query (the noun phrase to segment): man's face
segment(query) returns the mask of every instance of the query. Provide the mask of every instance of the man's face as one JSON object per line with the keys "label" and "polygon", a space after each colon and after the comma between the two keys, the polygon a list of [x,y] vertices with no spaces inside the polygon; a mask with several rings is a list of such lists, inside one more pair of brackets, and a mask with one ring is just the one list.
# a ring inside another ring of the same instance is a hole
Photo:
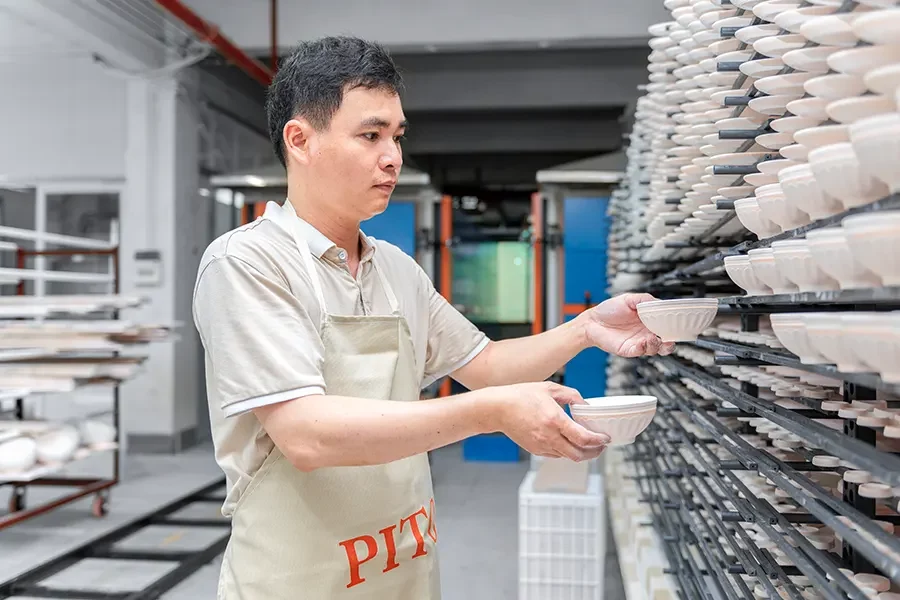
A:
{"label": "man's face", "polygon": [[399,96],[388,91],[376,89],[356,88],[345,92],[341,107],[333,116],[329,127],[324,131],[316,132],[311,140],[307,172],[317,197],[329,202],[340,211],[342,217],[359,221],[365,220],[384,211],[399,176],[402,164],[401,138],[405,132],[406,124]]}

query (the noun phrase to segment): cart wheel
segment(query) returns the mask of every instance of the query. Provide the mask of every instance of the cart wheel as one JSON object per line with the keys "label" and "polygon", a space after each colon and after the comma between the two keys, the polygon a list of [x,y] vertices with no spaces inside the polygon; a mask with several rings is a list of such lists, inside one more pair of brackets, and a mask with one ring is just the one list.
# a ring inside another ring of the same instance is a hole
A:
{"label": "cart wheel", "polygon": [[8,507],[11,514],[25,509],[26,505],[25,498],[25,488],[14,487],[10,496]]}
{"label": "cart wheel", "polygon": [[97,493],[92,502],[92,506],[91,511],[94,516],[100,518],[105,516],[108,514],[107,499],[106,495],[102,493]]}

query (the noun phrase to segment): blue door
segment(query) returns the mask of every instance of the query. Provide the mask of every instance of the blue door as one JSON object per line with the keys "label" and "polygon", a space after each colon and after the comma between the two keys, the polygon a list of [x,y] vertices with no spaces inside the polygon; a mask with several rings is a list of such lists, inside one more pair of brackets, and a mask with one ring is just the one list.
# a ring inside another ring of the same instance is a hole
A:
{"label": "blue door", "polygon": [[[592,303],[598,303],[607,298],[607,245],[610,223],[607,213],[608,197],[571,197],[564,200],[563,243],[565,258],[564,275],[565,304],[585,304],[585,293],[589,294]],[[603,396],[605,392],[607,354],[597,349],[590,349],[580,354],[567,365],[565,372],[565,384],[578,390],[585,397]],[[565,320],[570,320],[574,316],[568,315]]]}
{"label": "blue door", "polygon": [[362,223],[361,228],[366,235],[394,244],[410,256],[415,257],[415,204],[412,202],[392,201],[384,212]]}

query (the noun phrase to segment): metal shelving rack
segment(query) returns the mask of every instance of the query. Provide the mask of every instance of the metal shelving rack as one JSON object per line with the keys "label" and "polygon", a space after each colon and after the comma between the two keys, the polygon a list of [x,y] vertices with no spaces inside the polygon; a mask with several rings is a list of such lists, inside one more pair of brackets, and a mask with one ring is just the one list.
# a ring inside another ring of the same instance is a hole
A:
{"label": "metal shelving rack", "polygon": [[[842,475],[850,464],[892,487],[900,487],[900,455],[875,448],[876,431],[845,418],[842,431],[827,427],[820,422],[837,416],[822,409],[820,399],[791,398],[807,407],[803,410],[787,409],[759,397],[757,386],[743,382],[739,390],[724,382],[719,365],[783,366],[841,380],[844,402],[875,398],[876,389],[888,393],[887,407],[900,408],[900,387],[869,373],[841,373],[830,365],[807,365],[786,351],[702,337],[692,345],[716,353],[716,364],[706,369],[671,356],[649,359],[635,371],[633,383],[660,400],[656,421],[628,452],[645,501],[649,503],[670,564],[684,598],[708,598],[706,589],[723,598],[754,598],[753,591],[740,576],[755,576],[771,599],[777,597],[776,584],[786,598],[802,598],[791,578],[806,577],[826,599],[866,599],[864,592],[839,569],[880,574],[900,582],[900,539],[885,532],[875,521],[887,522],[900,527],[900,514],[876,514],[876,502],[858,495],[858,485],[844,481],[843,498],[836,498],[809,477],[816,472],[829,471]],[[900,292],[896,288],[763,297],[721,298],[721,306],[743,314],[742,331],[757,331],[758,315],[786,310],[848,310],[861,303],[869,310],[891,310],[900,306]],[[729,428],[717,418],[737,416],[766,419],[806,441],[807,449],[797,449],[804,459],[788,463],[772,455],[771,448],[756,448],[743,439],[740,431]],[[748,489],[736,474],[747,470],[759,473],[786,493],[802,511],[783,515]],[[827,526],[843,539],[842,556],[817,549],[791,526],[800,523]],[[842,460],[840,468],[819,468],[811,462],[818,455],[831,455]],[[717,399],[704,402],[678,382],[690,380]],[[756,523],[767,540],[751,539],[739,523]],[[769,549],[773,543],[794,565],[782,568]],[[702,430],[702,437],[687,431],[682,423],[686,419]],[[728,458],[723,460],[716,451],[727,450]]]}
{"label": "metal shelving rack", "polygon": [[[0,487],[9,486],[11,490],[8,505],[8,513],[0,518],[0,530],[46,513],[85,497],[94,495],[90,510],[97,517],[106,516],[108,508],[109,490],[119,483],[121,462],[120,428],[120,392],[118,382],[113,382],[111,414],[115,437],[111,450],[113,454],[112,474],[108,477],[79,477],[55,476],[3,477],[0,481]],[[17,269],[5,269],[18,281],[16,295],[25,295],[25,279],[77,282],[98,282],[111,284],[113,294],[119,294],[119,248],[117,244],[106,244],[98,241],[47,234],[39,238],[32,232],[3,226],[0,230],[0,235],[19,239],[43,239],[49,242],[79,246],[75,248],[47,250],[32,250],[15,247]],[[111,270],[108,275],[59,272],[51,272],[40,269],[26,269],[27,260],[49,257],[87,256],[109,257]],[[33,486],[74,488],[72,492],[31,507],[26,506],[26,491]],[[13,395],[14,407],[11,412],[14,421],[25,419],[25,405],[28,394],[26,390],[23,394]],[[118,310],[111,310],[111,318],[118,319]],[[90,380],[81,383],[102,383]]]}
{"label": "metal shelving rack", "polygon": [[[881,574],[900,587],[900,537],[887,533],[878,522],[892,524],[900,534],[900,454],[879,444],[878,431],[824,409],[821,399],[798,396],[783,399],[803,408],[786,408],[762,396],[755,383],[727,381],[723,368],[780,366],[840,381],[839,393],[845,403],[881,399],[889,409],[900,408],[900,384],[887,382],[874,373],[843,373],[831,365],[809,365],[785,350],[703,336],[691,346],[712,353],[712,362],[703,367],[676,356],[642,359],[636,368],[626,367],[625,393],[647,393],[659,398],[655,422],[624,452],[641,495],[639,502],[647,505],[672,577],[682,600],[781,598],[805,600],[800,582],[829,600],[865,600],[869,598],[847,572]],[[668,256],[651,264],[634,265],[650,246],[629,241],[631,222],[641,216],[633,209],[650,199],[635,197],[649,182],[643,174],[613,194],[612,208],[623,213],[610,235],[628,272],[647,276],[635,289],[662,297],[719,296],[719,314],[740,316],[740,332],[758,332],[760,318],[774,313],[844,311],[900,311],[900,286],[745,297],[723,271],[724,258],[771,246],[774,241],[802,238],[811,230],[837,226],[850,215],[900,209],[899,193],[767,238],[724,239],[716,233],[736,217],[733,200],[718,200],[717,209],[728,211],[719,221],[684,242],[666,244]],[[859,485],[845,481],[839,498],[817,480],[817,474],[861,470],[895,489],[890,508],[859,494]],[[785,461],[773,445],[747,442],[751,420],[766,420],[804,441]],[[784,512],[749,488],[743,477],[751,473],[764,477],[796,510]],[[841,553],[818,549],[795,525],[825,526],[841,539]],[[745,140],[734,153],[750,151],[757,135],[770,132],[774,116],[754,130],[719,131],[718,139]],[[747,76],[740,75],[724,105],[735,107],[730,116],[736,118],[759,92],[752,86],[740,92]],[[736,175],[733,186],[743,185],[743,176],[758,172],[757,166],[715,165],[713,175]],[[817,467],[818,456],[837,457],[840,466]],[[857,2],[846,0],[836,12],[854,11]],[[719,63],[719,71],[738,71],[740,64]],[[668,206],[680,204],[683,193],[665,201]],[[767,150],[765,160],[780,158],[780,152]],[[619,268],[615,261],[610,266],[610,276]],[[722,30],[723,39],[736,32]]]}

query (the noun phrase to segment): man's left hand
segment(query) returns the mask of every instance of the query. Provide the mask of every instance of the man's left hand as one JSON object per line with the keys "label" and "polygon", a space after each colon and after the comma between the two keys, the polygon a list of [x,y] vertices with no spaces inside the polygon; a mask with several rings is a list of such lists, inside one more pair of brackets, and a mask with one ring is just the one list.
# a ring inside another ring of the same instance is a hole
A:
{"label": "man's left hand", "polygon": [[583,322],[585,336],[588,343],[609,353],[628,358],[646,356],[670,354],[674,348],[674,343],[662,343],[659,337],[647,329],[639,318],[636,307],[639,303],[656,300],[652,295],[643,293],[628,293],[611,298],[588,310],[579,317]]}

